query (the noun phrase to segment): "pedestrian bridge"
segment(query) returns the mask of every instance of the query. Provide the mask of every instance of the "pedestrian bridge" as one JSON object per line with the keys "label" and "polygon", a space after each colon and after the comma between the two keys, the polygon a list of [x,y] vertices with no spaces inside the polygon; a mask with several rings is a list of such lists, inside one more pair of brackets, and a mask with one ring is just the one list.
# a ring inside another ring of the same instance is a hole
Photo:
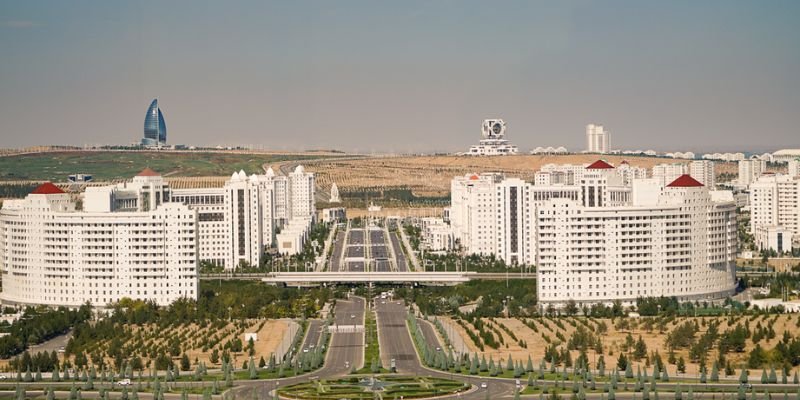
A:
{"label": "pedestrian bridge", "polygon": [[466,282],[478,275],[473,272],[280,272],[268,274],[261,281],[268,283],[302,284],[329,283],[405,283],[438,284],[456,284]]}

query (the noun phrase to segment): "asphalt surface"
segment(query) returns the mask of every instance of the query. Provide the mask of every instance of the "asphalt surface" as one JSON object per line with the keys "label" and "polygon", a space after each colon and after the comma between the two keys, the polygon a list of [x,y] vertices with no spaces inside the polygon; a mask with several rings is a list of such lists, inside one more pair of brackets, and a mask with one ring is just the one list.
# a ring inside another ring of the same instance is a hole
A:
{"label": "asphalt surface", "polygon": [[434,349],[438,348],[442,351],[446,351],[444,344],[440,342],[435,332],[435,328],[432,324],[425,320],[417,318],[417,320],[427,344]]}
{"label": "asphalt surface", "polygon": [[337,234],[334,240],[334,248],[331,256],[330,265],[330,271],[334,272],[338,272],[340,269],[340,262],[344,249],[345,232],[340,230]]}
{"label": "asphalt surface", "polygon": [[[269,393],[279,387],[304,382],[322,377],[329,379],[334,379],[349,374],[351,367],[360,368],[363,361],[364,341],[363,332],[345,333],[333,332],[330,339],[330,346],[327,351],[325,362],[322,368],[312,373],[289,378],[270,380],[248,381],[237,381],[237,385],[232,390],[237,397],[249,398],[255,389],[258,398],[271,399]],[[364,325],[365,299],[358,297],[352,297],[348,300],[338,300],[335,307],[335,325]]]}
{"label": "asphalt surface", "polygon": [[514,394],[514,382],[499,380],[488,383],[486,390],[479,387],[480,382],[489,380],[466,376],[461,376],[425,368],[421,365],[406,324],[406,318],[407,310],[401,301],[384,301],[377,299],[376,304],[377,322],[381,348],[382,359],[387,367],[391,365],[391,359],[395,359],[395,363],[398,373],[419,376],[429,376],[455,380],[467,383],[474,386],[471,391],[455,395],[440,397],[438,399],[487,399],[487,391],[489,399],[512,399]]}
{"label": "asphalt surface", "polygon": [[319,342],[321,335],[323,325],[323,321],[317,320],[310,320],[308,330],[304,341],[302,346],[303,352],[305,349],[309,349],[309,351],[319,346]]}
{"label": "asphalt surface", "polygon": [[390,239],[393,250],[396,257],[396,262],[398,271],[403,272],[408,272],[408,268],[407,261],[403,252],[400,245],[399,239],[396,232],[392,232],[390,235]]}

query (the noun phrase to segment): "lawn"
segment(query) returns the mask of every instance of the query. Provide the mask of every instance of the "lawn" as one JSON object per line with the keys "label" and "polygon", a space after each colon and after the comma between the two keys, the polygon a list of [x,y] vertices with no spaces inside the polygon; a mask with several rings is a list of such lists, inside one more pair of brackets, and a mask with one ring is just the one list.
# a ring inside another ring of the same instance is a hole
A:
{"label": "lawn", "polygon": [[229,176],[232,172],[242,170],[248,173],[263,173],[262,165],[284,161],[316,159],[335,156],[311,154],[251,154],[176,152],[76,152],[42,153],[0,157],[0,180],[48,180],[58,182],[64,182],[70,174],[81,173],[92,174],[97,181],[131,178],[147,166],[165,176],[183,176],[187,177],[206,176]]}

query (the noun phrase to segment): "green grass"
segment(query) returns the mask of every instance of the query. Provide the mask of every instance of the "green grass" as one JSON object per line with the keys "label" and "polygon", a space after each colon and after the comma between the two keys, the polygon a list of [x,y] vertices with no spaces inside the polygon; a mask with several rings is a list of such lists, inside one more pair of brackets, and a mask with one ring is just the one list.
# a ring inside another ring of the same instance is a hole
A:
{"label": "green grass", "polygon": [[[359,382],[360,378],[352,377],[333,381],[322,380],[301,383],[284,387],[279,390],[281,396],[297,399],[322,399],[329,400],[345,398],[352,399],[374,399],[374,393],[367,390],[366,385]],[[450,394],[468,389],[463,383],[439,378],[424,377],[378,376],[378,378],[384,386],[382,394],[383,398],[423,398]]]}
{"label": "green grass", "polygon": [[0,157],[0,180],[45,180],[64,182],[69,174],[78,173],[92,174],[95,180],[102,181],[116,179],[130,179],[147,166],[163,175],[188,177],[199,176],[229,176],[232,172],[243,170],[247,173],[263,173],[262,165],[266,163],[334,157],[329,155],[275,154],[190,153],[130,152],[63,152],[59,153],[43,153]]}
{"label": "green grass", "polygon": [[[364,350],[364,367],[356,372],[358,374],[372,374],[371,367],[373,360],[380,360],[380,349],[376,321],[373,312],[367,312],[365,316],[365,338],[366,346]],[[384,373],[389,371],[385,368],[389,366],[382,366],[380,373]]]}

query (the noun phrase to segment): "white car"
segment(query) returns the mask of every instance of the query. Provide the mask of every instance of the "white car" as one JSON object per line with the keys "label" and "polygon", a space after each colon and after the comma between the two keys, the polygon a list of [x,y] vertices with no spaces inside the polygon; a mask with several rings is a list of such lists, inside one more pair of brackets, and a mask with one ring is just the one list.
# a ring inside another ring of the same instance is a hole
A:
{"label": "white car", "polygon": [[7,376],[3,375],[0,375],[0,380],[4,380],[8,379]]}
{"label": "white car", "polygon": [[482,382],[480,386],[484,389],[488,387],[488,386],[487,382]]}
{"label": "white car", "polygon": [[118,381],[117,384],[123,386],[127,386],[131,385],[131,380],[129,379],[125,379]]}
{"label": "white car", "polygon": [[303,351],[303,353],[308,353],[309,351],[309,349],[308,348],[304,348]]}

